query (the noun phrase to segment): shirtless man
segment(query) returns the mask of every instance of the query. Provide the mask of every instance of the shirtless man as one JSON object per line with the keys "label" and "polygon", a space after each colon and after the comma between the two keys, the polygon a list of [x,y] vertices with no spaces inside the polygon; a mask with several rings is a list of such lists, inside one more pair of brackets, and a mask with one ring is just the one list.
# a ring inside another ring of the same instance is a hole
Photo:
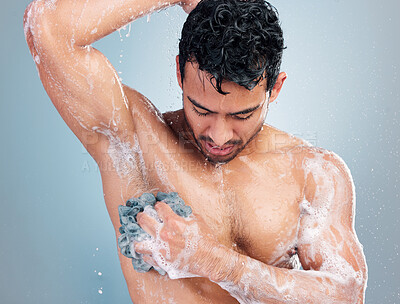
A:
{"label": "shirtless man", "polygon": [[[153,238],[136,244],[135,249],[149,264],[163,268],[169,275],[163,276],[154,270],[144,273],[135,272],[129,259],[120,254],[121,265],[133,303],[363,303],[366,283],[366,266],[361,246],[354,231],[355,194],[351,175],[345,163],[334,153],[311,145],[264,123],[269,104],[276,99],[287,76],[279,72],[283,43],[282,34],[276,14],[269,4],[259,0],[246,1],[230,0],[180,1],[148,0],[36,0],[26,8],[24,27],[28,44],[39,71],[44,87],[61,116],[100,166],[105,200],[117,237],[119,225],[118,206],[145,192],[176,191],[193,210],[193,215],[187,219],[178,216],[163,202],[155,206],[158,218],[142,212],[138,216],[138,222]],[[160,115],[151,102],[138,92],[122,84],[114,68],[100,52],[92,47],[92,43],[143,15],[177,3],[190,14],[184,28],[177,65],[177,78],[183,93],[183,110]]]}

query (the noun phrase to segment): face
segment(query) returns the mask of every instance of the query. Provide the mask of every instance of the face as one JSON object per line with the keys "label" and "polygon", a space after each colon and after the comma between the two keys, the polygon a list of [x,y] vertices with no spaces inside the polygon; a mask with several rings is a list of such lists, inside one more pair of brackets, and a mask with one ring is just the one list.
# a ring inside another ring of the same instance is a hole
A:
{"label": "face", "polygon": [[227,82],[222,84],[222,90],[230,93],[226,95],[219,94],[211,83],[207,74],[197,68],[197,64],[187,62],[185,69],[185,77],[182,84],[180,80],[179,65],[178,65],[178,80],[183,92],[183,106],[187,127],[202,154],[212,163],[226,163],[233,159],[242,151],[248,147],[248,143],[254,138],[261,129],[265,119],[271,99],[270,94],[266,92],[266,79],[250,91],[243,87],[233,82]]}

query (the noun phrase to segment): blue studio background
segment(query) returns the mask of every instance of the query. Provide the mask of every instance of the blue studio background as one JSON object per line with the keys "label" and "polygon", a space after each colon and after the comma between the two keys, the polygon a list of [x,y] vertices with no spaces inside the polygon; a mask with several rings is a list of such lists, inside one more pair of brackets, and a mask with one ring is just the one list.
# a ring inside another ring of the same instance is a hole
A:
{"label": "blue studio background", "polygon": [[[343,158],[351,170],[355,183],[357,198],[356,229],[365,251],[369,269],[366,303],[400,303],[399,220],[399,165],[400,103],[399,68],[400,38],[398,34],[400,3],[395,0],[377,2],[369,0],[277,1],[271,2],[279,9],[287,47],[282,68],[289,76],[277,103],[272,104],[266,122],[308,140],[315,145],[332,150]],[[39,303],[43,304],[98,303],[130,303],[129,295],[120,269],[114,232],[104,204],[100,176],[95,164],[59,116],[43,89],[24,39],[22,19],[28,0],[3,2],[0,14],[0,61],[0,137],[0,302],[7,304]],[[126,28],[95,44],[114,65],[125,83],[137,89],[152,100],[161,111],[179,108],[181,97],[175,74],[175,58],[180,31],[186,15],[178,6],[141,19]]]}

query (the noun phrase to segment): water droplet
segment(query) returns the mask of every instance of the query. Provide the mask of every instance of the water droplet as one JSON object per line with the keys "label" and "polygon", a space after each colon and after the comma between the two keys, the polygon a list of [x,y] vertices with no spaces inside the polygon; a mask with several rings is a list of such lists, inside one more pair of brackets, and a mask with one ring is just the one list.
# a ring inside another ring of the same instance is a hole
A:
{"label": "water droplet", "polygon": [[128,33],[124,36],[129,37],[130,37],[131,29],[131,23],[129,23],[128,28]]}

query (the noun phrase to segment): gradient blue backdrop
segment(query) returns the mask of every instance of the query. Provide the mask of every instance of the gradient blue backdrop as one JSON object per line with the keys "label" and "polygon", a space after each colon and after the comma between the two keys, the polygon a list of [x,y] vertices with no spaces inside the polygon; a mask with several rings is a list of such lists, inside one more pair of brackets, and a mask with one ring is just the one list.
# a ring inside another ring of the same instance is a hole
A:
{"label": "gradient blue backdrop", "polygon": [[[367,257],[369,274],[366,303],[400,303],[399,213],[399,66],[400,40],[398,32],[400,4],[395,0],[379,1],[344,0],[304,1],[273,1],[280,13],[287,46],[282,69],[290,75],[278,101],[272,105],[266,122],[308,140],[314,144],[334,151],[344,159],[353,174],[357,196],[356,228]],[[119,264],[113,229],[104,204],[99,173],[94,163],[59,116],[43,89],[24,40],[22,18],[28,0],[3,2],[0,14],[1,49],[0,156],[0,303],[17,303],[131,303]],[[177,41],[185,16],[181,8],[175,7],[136,21],[127,37],[129,29],[117,32],[96,44],[108,57],[120,73],[123,81],[145,94],[163,111],[179,108],[181,96],[175,78],[174,58],[177,53]]]}

